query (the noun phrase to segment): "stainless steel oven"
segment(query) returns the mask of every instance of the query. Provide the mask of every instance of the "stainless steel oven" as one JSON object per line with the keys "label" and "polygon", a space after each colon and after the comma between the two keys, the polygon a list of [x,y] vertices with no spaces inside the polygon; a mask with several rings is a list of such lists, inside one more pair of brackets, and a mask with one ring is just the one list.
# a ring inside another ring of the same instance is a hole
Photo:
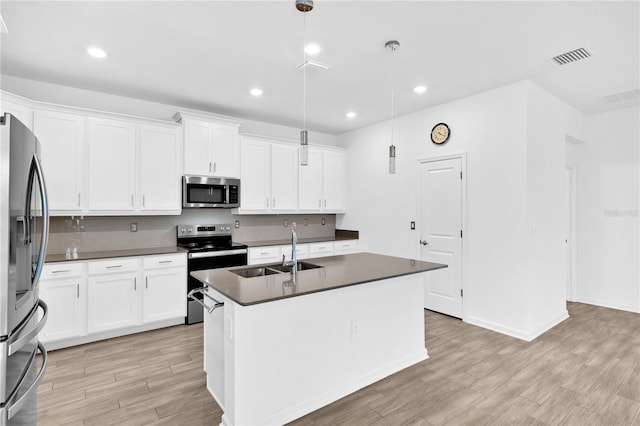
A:
{"label": "stainless steel oven", "polygon": [[212,177],[190,176],[183,176],[183,208],[234,208],[240,206],[240,180],[235,178]]}
{"label": "stainless steel oven", "polygon": [[[232,225],[227,224],[217,225],[179,225],[177,231],[177,245],[188,250],[188,292],[197,288],[202,287],[201,283],[189,274],[193,271],[247,265],[248,250],[246,245],[236,243],[231,240],[231,233]],[[187,316],[184,323],[191,324],[203,321],[203,306],[196,301],[187,298]],[[202,301],[202,294],[197,294],[193,296]]]}

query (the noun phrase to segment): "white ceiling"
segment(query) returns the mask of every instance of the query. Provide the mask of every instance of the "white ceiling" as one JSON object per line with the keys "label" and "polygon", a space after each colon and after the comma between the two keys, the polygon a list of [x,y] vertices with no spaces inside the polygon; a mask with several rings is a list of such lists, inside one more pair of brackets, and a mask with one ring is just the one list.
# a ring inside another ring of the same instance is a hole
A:
{"label": "white ceiling", "polygon": [[[610,104],[601,97],[640,88],[639,27],[640,14],[639,1],[512,1],[340,1],[316,0],[314,10],[306,15],[307,40],[319,44],[323,50],[311,59],[330,65],[330,70],[307,73],[307,129],[336,134],[386,119],[390,116],[390,77],[392,53],[384,48],[385,41],[396,39],[401,45],[393,58],[396,116],[528,78],[583,112],[592,113],[639,104],[637,98]],[[302,125],[302,72],[296,69],[302,63],[303,14],[294,9],[294,1],[69,1],[1,1],[0,11],[10,33],[1,35],[1,73],[26,78],[170,104],[244,118],[298,127]],[[591,58],[562,67],[551,63],[551,57],[583,46],[593,53]],[[109,53],[107,59],[97,60],[86,55],[87,46],[99,45]],[[418,96],[411,89],[420,83],[429,86],[426,93]],[[248,93],[255,85],[265,91],[258,99]],[[346,119],[346,111],[358,112],[355,119]]]}

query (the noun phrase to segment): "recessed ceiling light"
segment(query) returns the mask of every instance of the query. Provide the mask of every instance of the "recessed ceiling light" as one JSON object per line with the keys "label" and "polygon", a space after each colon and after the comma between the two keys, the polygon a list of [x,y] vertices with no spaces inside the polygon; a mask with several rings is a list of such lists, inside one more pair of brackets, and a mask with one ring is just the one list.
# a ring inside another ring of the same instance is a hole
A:
{"label": "recessed ceiling light", "polygon": [[420,85],[416,87],[415,86],[414,91],[416,93],[423,93],[427,91],[427,87],[423,85]]}
{"label": "recessed ceiling light", "polygon": [[358,115],[354,112],[348,112],[347,114],[346,112],[346,117],[351,119],[356,117]]}
{"label": "recessed ceiling light", "polygon": [[305,51],[307,54],[314,55],[320,52],[321,50],[321,49],[318,45],[314,44],[310,44],[305,47]]}
{"label": "recessed ceiling light", "polygon": [[250,91],[251,95],[258,97],[262,95],[263,93],[263,91],[261,89],[257,88],[252,88]]}
{"label": "recessed ceiling light", "polygon": [[105,58],[107,55],[105,51],[98,47],[91,47],[87,49],[88,54],[95,58]]}

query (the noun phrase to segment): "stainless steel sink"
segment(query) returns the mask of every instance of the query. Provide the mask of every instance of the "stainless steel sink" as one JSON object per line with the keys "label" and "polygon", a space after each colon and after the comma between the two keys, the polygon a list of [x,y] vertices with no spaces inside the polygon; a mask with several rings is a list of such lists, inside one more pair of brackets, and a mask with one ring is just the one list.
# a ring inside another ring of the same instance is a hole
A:
{"label": "stainless steel sink", "polygon": [[[244,278],[249,278],[270,275],[289,273],[291,272],[291,266],[284,266],[280,263],[239,269],[230,270],[230,271]],[[301,271],[319,268],[323,268],[321,266],[305,262],[297,262],[297,271]]]}

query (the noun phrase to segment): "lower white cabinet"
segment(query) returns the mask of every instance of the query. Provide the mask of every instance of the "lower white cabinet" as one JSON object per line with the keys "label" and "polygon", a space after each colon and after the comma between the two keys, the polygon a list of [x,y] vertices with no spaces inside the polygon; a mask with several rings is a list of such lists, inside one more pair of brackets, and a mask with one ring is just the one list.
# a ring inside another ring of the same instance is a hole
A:
{"label": "lower white cabinet", "polygon": [[49,265],[45,265],[40,282],[40,298],[46,302],[48,307],[48,318],[43,329],[38,338],[44,342],[77,337],[86,334],[86,284],[82,271],[82,264],[76,264],[65,262]]}
{"label": "lower white cabinet", "polygon": [[341,255],[355,253],[359,252],[358,245],[358,240],[336,240],[334,243],[334,255]]}
{"label": "lower white cabinet", "polygon": [[49,317],[40,337],[44,343],[57,342],[58,348],[128,333],[181,323],[186,315],[186,290],[187,274],[185,253],[140,257],[118,258],[90,261],[77,261],[46,264],[40,282],[40,296],[48,305]]}
{"label": "lower white cabinet", "polygon": [[328,256],[332,256],[334,253],[334,243],[330,241],[328,242],[309,243],[309,258],[323,257]]}
{"label": "lower white cabinet", "polygon": [[[311,243],[296,244],[296,256],[298,260],[337,255],[341,255],[355,253],[359,252],[358,245],[358,239],[352,240],[341,240]],[[284,254],[286,262],[291,260],[292,245],[283,245],[281,246],[262,246],[249,248],[248,261],[249,265],[256,264],[281,262]]]}
{"label": "lower white cabinet", "polygon": [[280,246],[262,246],[260,247],[252,247],[248,249],[248,264],[251,265],[256,264],[267,263],[282,262],[282,254]]}

